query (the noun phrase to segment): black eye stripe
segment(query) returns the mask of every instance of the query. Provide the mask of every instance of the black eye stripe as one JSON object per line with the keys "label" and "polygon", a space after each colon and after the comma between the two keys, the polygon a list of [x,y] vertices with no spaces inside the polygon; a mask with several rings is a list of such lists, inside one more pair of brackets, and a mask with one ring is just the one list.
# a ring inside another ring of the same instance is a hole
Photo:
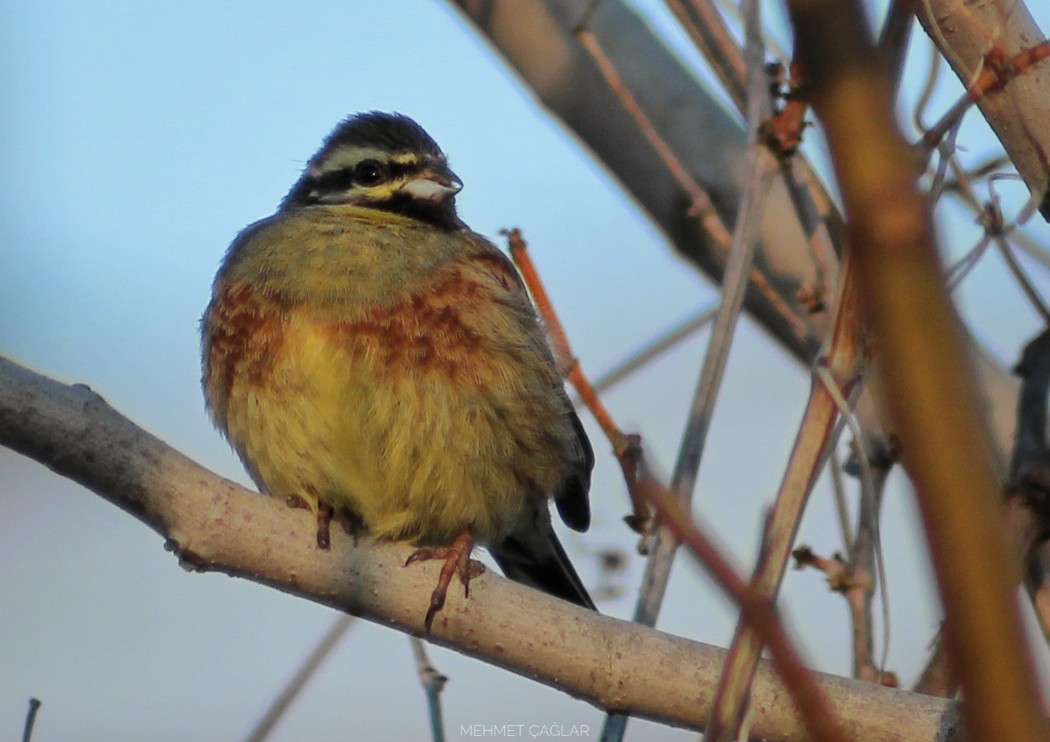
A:
{"label": "black eye stripe", "polygon": [[[319,197],[329,193],[344,191],[360,184],[356,169],[358,162],[354,166],[338,169],[308,178],[309,187],[308,191]],[[379,164],[384,168],[384,176],[378,183],[414,174],[420,172],[422,168],[416,163],[407,164],[387,162]]]}
{"label": "black eye stripe", "polygon": [[319,196],[326,193],[349,190],[354,184],[354,173],[352,169],[340,169],[342,170],[333,171],[309,178],[307,183],[308,187],[308,192]]}

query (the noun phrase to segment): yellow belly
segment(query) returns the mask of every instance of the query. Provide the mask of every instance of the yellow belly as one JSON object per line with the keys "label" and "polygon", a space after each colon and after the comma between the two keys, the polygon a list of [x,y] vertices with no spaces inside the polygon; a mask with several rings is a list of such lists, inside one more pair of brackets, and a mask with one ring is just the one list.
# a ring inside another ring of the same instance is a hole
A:
{"label": "yellow belly", "polygon": [[228,435],[270,494],[283,497],[292,493],[352,510],[376,537],[446,544],[468,526],[478,541],[485,544],[504,536],[533,500],[545,497],[558,486],[569,466],[571,433],[565,411],[555,404],[546,374],[535,375],[514,356],[488,355],[476,348],[456,352],[433,342],[414,348],[385,333],[373,334],[321,325],[308,316],[293,315],[284,328],[280,348],[262,377],[254,382],[230,384],[226,418]]}

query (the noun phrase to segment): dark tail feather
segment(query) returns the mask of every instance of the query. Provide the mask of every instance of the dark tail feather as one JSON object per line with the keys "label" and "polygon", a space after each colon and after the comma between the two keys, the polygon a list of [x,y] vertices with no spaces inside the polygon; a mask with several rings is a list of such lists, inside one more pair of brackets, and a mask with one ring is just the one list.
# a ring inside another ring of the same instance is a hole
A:
{"label": "dark tail feather", "polygon": [[517,582],[586,608],[597,610],[556,536],[548,525],[547,534],[535,530],[527,534],[515,533],[489,549],[492,556],[508,578]]}

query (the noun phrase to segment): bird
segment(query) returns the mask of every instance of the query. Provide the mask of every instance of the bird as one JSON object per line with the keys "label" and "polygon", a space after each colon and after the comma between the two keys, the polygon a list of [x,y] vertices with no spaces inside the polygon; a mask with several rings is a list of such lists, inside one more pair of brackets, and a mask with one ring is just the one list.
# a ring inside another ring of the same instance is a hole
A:
{"label": "bird", "polygon": [[382,541],[408,542],[416,547],[404,565],[435,559],[443,563],[423,621],[428,634],[454,576],[469,597],[469,581],[485,568],[470,557],[475,546],[485,546],[508,578],[594,611],[595,606],[552,528],[551,500],[567,527],[584,532],[590,524],[589,488],[595,453],[565,390],[544,326],[512,261],[489,240],[470,230],[457,214],[454,198],[463,186],[440,147],[420,125],[403,114],[371,111],[344,118],[329,134],[273,214],[249,225],[235,237],[221,262],[201,324],[202,382],[208,414],[238,455],[261,492],[317,513],[317,547],[329,548],[332,520]]}

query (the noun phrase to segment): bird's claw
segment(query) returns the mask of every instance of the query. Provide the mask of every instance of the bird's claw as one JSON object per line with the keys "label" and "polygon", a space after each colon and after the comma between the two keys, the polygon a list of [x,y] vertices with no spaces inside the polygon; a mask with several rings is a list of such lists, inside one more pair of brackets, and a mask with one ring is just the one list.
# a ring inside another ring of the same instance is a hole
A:
{"label": "bird's claw", "polygon": [[466,597],[469,597],[469,584],[471,579],[480,575],[485,571],[485,565],[469,558],[473,547],[473,540],[468,530],[464,531],[448,546],[420,548],[411,554],[405,562],[405,566],[416,562],[443,559],[444,563],[439,573],[438,582],[431,596],[430,603],[424,623],[426,633],[430,633],[433,619],[444,605],[448,588],[454,575],[458,577],[464,588]]}

